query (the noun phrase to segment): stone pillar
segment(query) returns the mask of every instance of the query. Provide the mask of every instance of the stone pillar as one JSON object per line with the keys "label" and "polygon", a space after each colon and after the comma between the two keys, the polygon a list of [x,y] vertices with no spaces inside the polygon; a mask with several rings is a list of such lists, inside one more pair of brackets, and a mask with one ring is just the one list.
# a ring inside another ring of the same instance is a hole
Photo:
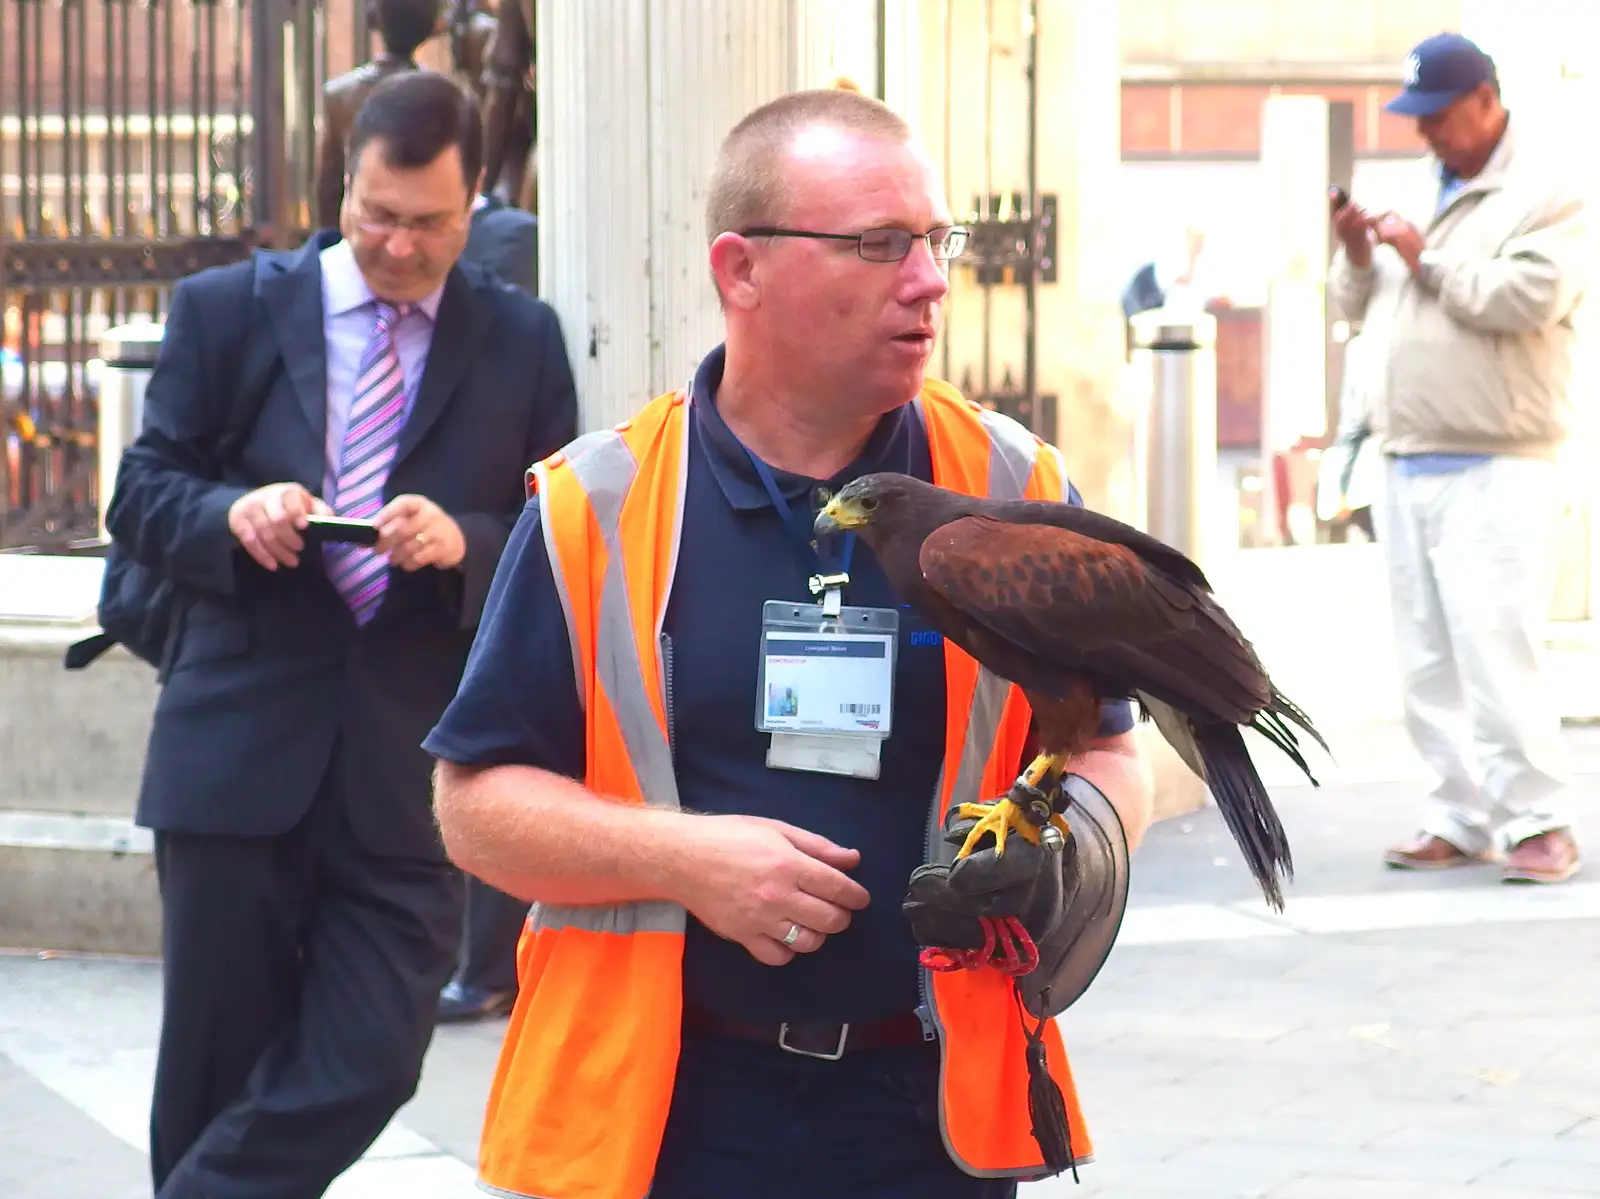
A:
{"label": "stone pillar", "polygon": [[[800,87],[829,86],[843,75],[869,95],[878,91],[877,6],[849,0],[583,0],[538,0],[540,140],[541,288],[559,314],[576,375],[584,429],[616,424],[655,394],[686,383],[700,357],[721,339],[720,317],[706,261],[705,190],[717,148],[728,129],[757,104]],[[906,0],[890,0],[887,10],[899,14]]]}
{"label": "stone pillar", "polygon": [[[1276,493],[1274,457],[1293,448],[1302,438],[1322,436],[1326,431],[1326,314],[1325,287],[1328,261],[1329,105],[1325,97],[1309,95],[1271,95],[1264,101],[1262,121],[1261,212],[1270,215],[1261,226],[1267,237],[1267,298],[1263,326],[1262,473],[1268,542],[1278,542],[1278,510],[1283,498]],[[1310,540],[1315,516],[1303,502],[1289,505],[1289,523],[1299,542]]]}

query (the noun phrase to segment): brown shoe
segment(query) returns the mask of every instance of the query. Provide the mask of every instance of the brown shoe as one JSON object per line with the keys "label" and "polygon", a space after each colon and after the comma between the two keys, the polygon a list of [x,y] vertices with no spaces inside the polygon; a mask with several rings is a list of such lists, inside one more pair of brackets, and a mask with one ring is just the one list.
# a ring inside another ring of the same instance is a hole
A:
{"label": "brown shoe", "polygon": [[1487,860],[1487,856],[1468,854],[1443,838],[1423,833],[1408,843],[1387,850],[1384,855],[1384,862],[1392,868],[1410,870],[1438,870],[1482,864]]}
{"label": "brown shoe", "polygon": [[1514,847],[1508,857],[1503,879],[1508,882],[1533,883],[1559,883],[1567,880],[1577,873],[1581,865],[1581,856],[1569,830],[1559,828],[1525,839]]}

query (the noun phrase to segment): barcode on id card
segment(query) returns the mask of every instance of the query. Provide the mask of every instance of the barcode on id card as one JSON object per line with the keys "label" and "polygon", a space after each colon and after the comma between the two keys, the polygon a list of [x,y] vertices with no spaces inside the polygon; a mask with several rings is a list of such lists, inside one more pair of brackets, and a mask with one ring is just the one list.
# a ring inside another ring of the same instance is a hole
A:
{"label": "barcode on id card", "polygon": [[882,705],[877,703],[840,703],[840,713],[846,715],[869,716],[880,714]]}

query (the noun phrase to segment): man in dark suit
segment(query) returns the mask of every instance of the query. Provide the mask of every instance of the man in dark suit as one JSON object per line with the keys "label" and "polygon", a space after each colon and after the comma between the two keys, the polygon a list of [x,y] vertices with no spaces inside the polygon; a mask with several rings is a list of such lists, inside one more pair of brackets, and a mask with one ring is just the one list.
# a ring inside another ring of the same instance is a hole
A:
{"label": "man in dark suit", "polygon": [[[465,917],[458,968],[441,992],[436,1019],[440,1023],[467,1022],[502,1017],[514,1006],[517,990],[516,948],[530,905],[470,875],[465,878]],[[474,203],[470,232],[461,260],[477,264],[535,297],[538,292],[538,219],[489,195],[479,195]]]}
{"label": "man in dark suit", "polygon": [[[459,258],[480,173],[481,129],[473,100],[441,74],[406,71],[377,86],[353,126],[342,233],[323,231],[301,250],[204,272],[178,286],[146,400],[146,428],[125,455],[107,524],[134,557],[173,580],[187,597],[163,669],[137,815],[152,830],[164,908],[164,1008],[152,1117],[152,1169],[159,1199],[315,1196],[362,1154],[415,1089],[442,985],[453,968],[462,914],[460,876],[443,856],[431,816],[430,759],[420,745],[455,691],[495,566],[524,500],[524,469],[575,435],[574,382],[552,310]],[[277,365],[243,450],[220,461],[216,437],[266,361]],[[376,546],[317,542],[307,518],[330,513],[377,526]]]}
{"label": "man in dark suit", "polygon": [[475,202],[470,232],[462,258],[480,265],[533,296],[538,295],[538,230],[536,217],[491,195],[480,195]]}

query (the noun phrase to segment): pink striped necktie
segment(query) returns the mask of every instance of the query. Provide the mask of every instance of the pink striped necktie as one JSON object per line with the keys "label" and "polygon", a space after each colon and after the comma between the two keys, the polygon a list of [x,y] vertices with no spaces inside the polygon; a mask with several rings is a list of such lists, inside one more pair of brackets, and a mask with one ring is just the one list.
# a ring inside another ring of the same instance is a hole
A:
{"label": "pink striped necktie", "polygon": [[[370,521],[382,508],[384,489],[405,416],[405,377],[392,335],[394,325],[406,311],[378,301],[375,329],[359,364],[353,398],[344,435],[331,506],[336,516]],[[388,580],[388,562],[370,547],[345,544],[330,544],[324,547],[324,560],[329,577],[344,598],[359,625],[367,623],[380,605]]]}

